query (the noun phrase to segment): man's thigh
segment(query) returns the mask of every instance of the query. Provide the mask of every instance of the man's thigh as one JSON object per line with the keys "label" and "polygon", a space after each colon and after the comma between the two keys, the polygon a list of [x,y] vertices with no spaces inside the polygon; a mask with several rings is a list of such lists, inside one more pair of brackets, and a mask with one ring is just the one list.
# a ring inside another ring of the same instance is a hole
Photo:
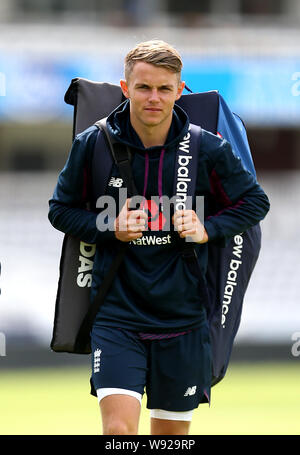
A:
{"label": "man's thigh", "polygon": [[100,406],[102,421],[103,435],[116,435],[137,434],[141,407],[141,401],[146,382],[147,368],[147,351],[142,343],[134,333],[115,328],[101,327],[94,327],[91,335],[92,357],[92,376],[91,381],[97,395]]}
{"label": "man's thigh", "polygon": [[117,394],[119,390],[128,390],[130,394],[138,399],[142,397],[146,383],[147,369],[147,349],[134,333],[122,329],[107,327],[94,327],[91,334],[92,359],[92,373],[91,382],[97,394],[99,401],[110,394]]}
{"label": "man's thigh", "polygon": [[[133,396],[139,399],[143,396],[145,385],[147,394],[147,408],[177,412],[188,411],[198,407],[199,403],[207,403],[210,399],[211,375],[211,351],[208,326],[205,325],[199,329],[194,330],[187,334],[168,339],[146,341],[140,340],[137,334],[130,331],[107,327],[94,328],[91,335],[92,353],[92,376],[91,381],[97,393],[99,400],[108,394],[109,389],[119,389],[126,390]],[[161,417],[155,413],[154,417]]]}
{"label": "man's thigh", "polygon": [[[147,395],[147,407],[152,410],[159,410],[175,412],[183,412],[190,411],[198,407],[199,403],[208,403],[210,400],[211,376],[212,365],[211,362],[211,350],[208,326],[205,325],[199,329],[193,330],[189,333],[168,339],[151,341],[149,364],[149,372],[146,389]],[[151,411],[153,417],[161,419],[159,411]]]}
{"label": "man's thigh", "polygon": [[110,394],[105,396],[100,402],[100,406],[102,421],[103,435],[134,435],[138,434],[138,428],[141,406],[140,401],[132,396],[126,394],[126,390],[123,394]]}

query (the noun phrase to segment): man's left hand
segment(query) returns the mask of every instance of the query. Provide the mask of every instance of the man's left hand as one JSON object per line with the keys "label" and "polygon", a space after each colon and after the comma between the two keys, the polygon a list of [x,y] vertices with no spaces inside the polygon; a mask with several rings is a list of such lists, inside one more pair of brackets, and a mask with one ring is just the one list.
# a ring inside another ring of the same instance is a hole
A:
{"label": "man's left hand", "polygon": [[192,242],[201,243],[206,243],[208,240],[208,236],[204,226],[200,221],[195,211],[193,210],[179,210],[175,212],[172,218],[172,221],[181,238],[190,237]]}

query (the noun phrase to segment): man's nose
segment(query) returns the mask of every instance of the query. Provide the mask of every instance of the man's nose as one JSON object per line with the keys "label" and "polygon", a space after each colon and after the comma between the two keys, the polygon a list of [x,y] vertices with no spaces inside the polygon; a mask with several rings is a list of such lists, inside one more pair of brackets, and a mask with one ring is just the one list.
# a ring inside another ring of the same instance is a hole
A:
{"label": "man's nose", "polygon": [[150,101],[157,101],[159,100],[158,91],[157,89],[152,89],[150,95]]}

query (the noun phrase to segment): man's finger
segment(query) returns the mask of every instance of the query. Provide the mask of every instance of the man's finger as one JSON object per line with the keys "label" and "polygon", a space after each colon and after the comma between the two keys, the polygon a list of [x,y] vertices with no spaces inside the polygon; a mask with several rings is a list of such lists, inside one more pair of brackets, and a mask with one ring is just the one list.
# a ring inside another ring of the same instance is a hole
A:
{"label": "man's finger", "polygon": [[148,215],[142,210],[134,210],[129,212],[128,213],[128,220],[132,220],[136,221],[137,220],[141,220],[146,221],[148,219]]}
{"label": "man's finger", "polygon": [[189,223],[184,223],[181,225],[180,226],[178,230],[185,231],[192,230],[196,230],[196,228],[195,223],[191,222],[187,222]]}
{"label": "man's finger", "polygon": [[128,231],[132,231],[136,232],[137,231],[141,231],[145,230],[145,224],[144,222],[138,223],[135,222],[135,220],[129,220],[127,224],[128,228]]}
{"label": "man's finger", "polygon": [[180,237],[192,236],[196,234],[197,230],[195,228],[191,228],[193,229],[184,230],[181,232],[180,233]]}
{"label": "man's finger", "polygon": [[138,239],[136,238],[141,238],[143,235],[143,233],[141,232],[129,232],[127,233],[128,241]]}

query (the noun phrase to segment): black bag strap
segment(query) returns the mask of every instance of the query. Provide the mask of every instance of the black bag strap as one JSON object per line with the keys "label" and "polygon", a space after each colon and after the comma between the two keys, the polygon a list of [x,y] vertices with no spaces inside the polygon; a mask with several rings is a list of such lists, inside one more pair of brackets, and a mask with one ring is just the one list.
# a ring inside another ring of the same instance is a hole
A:
{"label": "black bag strap", "polygon": [[[90,341],[90,332],[93,322],[100,307],[103,303],[106,295],[111,285],[122,262],[128,246],[128,242],[119,242],[119,249],[117,254],[113,260],[109,269],[88,311],[81,325],[76,338],[75,345],[75,350],[83,351]],[[137,195],[137,193],[132,174],[130,160],[130,153],[129,149],[124,147],[120,144],[112,140],[107,130],[106,123],[106,118],[101,121],[97,122],[97,126],[104,132],[114,160],[119,168],[120,173],[127,188],[130,197]]]}
{"label": "black bag strap", "polygon": [[96,126],[104,132],[115,163],[118,167],[121,176],[125,184],[129,197],[139,194],[137,192],[132,174],[131,165],[131,152],[129,148],[114,140],[110,135],[107,128],[106,123],[106,118],[104,118],[95,123]]}

